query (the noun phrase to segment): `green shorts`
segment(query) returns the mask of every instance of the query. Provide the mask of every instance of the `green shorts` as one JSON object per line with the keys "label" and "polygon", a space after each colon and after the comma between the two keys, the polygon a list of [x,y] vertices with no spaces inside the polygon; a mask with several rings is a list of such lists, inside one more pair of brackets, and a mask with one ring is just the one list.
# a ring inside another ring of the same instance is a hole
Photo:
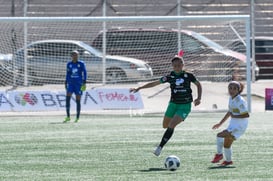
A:
{"label": "green shorts", "polygon": [[179,116],[184,120],[186,119],[191,110],[191,103],[181,104],[177,104],[170,102],[169,103],[169,104],[165,113],[165,116],[171,118],[175,116],[173,115],[177,115]]}

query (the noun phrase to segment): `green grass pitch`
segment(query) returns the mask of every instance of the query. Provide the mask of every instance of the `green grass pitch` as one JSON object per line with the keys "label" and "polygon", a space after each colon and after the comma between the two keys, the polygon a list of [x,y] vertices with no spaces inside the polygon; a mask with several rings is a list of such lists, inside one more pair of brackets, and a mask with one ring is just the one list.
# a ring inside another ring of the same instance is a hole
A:
{"label": "green grass pitch", "polygon": [[[187,120],[176,128],[174,135],[164,148],[161,155],[157,157],[152,154],[153,149],[160,141],[164,131],[162,127],[162,115],[127,116],[83,115],[78,123],[62,123],[64,116],[8,116],[0,118],[0,152],[0,180],[95,180],[142,180],[146,181],[185,180],[199,181],[204,180],[236,180],[240,181],[251,180],[273,180],[273,112],[252,113],[247,132],[233,144],[233,157],[234,165],[224,168],[210,162],[216,150],[215,141],[216,133],[222,129],[214,131],[210,128],[223,117],[224,113],[191,113]],[[169,155],[177,155],[181,160],[181,167],[175,172],[164,170],[164,159]],[[223,129],[228,125],[224,124]]]}

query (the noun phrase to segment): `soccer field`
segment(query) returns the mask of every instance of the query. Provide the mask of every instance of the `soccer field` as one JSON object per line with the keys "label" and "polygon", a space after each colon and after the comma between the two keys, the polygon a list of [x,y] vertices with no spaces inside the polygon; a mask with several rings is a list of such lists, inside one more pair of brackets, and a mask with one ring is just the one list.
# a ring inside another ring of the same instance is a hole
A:
{"label": "soccer field", "polygon": [[[191,113],[187,120],[177,127],[172,138],[163,149],[161,156],[157,157],[152,154],[153,149],[160,141],[164,131],[162,127],[162,115],[127,116],[109,115],[82,115],[79,123],[62,123],[63,116],[11,116],[1,117],[0,126],[1,151],[0,158],[0,180],[108,180],[142,180],[146,181],[155,180],[228,180],[238,180],[242,181],[249,180],[273,180],[273,135],[272,112],[252,113],[248,130],[240,139],[233,144],[233,165],[229,167],[220,167],[210,162],[216,151],[215,141],[216,131],[211,130],[212,125],[221,119],[224,113]],[[164,169],[164,159],[169,155],[177,155],[181,161],[181,165],[179,169],[173,172]],[[226,127],[225,123],[222,128]]]}

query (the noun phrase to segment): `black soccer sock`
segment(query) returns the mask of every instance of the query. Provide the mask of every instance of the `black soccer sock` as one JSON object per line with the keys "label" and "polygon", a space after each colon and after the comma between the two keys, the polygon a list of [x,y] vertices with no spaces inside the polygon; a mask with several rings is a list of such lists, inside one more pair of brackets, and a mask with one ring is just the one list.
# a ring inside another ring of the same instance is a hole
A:
{"label": "black soccer sock", "polygon": [[67,117],[70,117],[70,99],[71,97],[70,96],[66,96],[66,111]]}
{"label": "black soccer sock", "polygon": [[170,128],[168,127],[163,136],[161,142],[159,146],[162,147],[167,143],[172,136],[174,131],[174,128]]}
{"label": "black soccer sock", "polygon": [[76,118],[79,118],[81,109],[81,105],[80,100],[76,100],[76,109],[77,113]]}

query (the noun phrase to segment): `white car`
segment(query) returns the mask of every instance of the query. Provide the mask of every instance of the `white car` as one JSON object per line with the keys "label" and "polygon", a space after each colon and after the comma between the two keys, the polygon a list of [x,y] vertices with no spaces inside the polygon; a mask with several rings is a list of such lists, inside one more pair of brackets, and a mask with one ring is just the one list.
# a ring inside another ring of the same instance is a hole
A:
{"label": "white car", "polygon": [[12,85],[10,84],[12,84],[11,73],[12,75],[11,70],[12,67],[10,66],[12,62],[12,59],[13,55],[11,54],[4,54],[0,53],[0,86]]}
{"label": "white car", "polygon": [[[64,82],[65,78],[67,62],[71,60],[70,54],[73,50],[77,50],[80,53],[79,58],[85,62],[87,70],[88,76],[87,82],[101,82],[103,77],[103,53],[81,41],[67,40],[43,40],[30,43],[27,47],[27,78],[30,84],[62,83]],[[105,74],[107,83],[112,83],[136,80],[147,80],[153,76],[153,72],[151,67],[143,61],[138,59],[120,56],[114,56],[106,55]],[[19,84],[23,84],[25,66],[24,61],[24,48],[17,51],[15,58],[15,64],[17,75],[17,81]]]}
{"label": "white car", "polygon": [[12,54],[4,54],[0,53],[0,65],[3,65],[10,62],[11,60],[12,62]]}

